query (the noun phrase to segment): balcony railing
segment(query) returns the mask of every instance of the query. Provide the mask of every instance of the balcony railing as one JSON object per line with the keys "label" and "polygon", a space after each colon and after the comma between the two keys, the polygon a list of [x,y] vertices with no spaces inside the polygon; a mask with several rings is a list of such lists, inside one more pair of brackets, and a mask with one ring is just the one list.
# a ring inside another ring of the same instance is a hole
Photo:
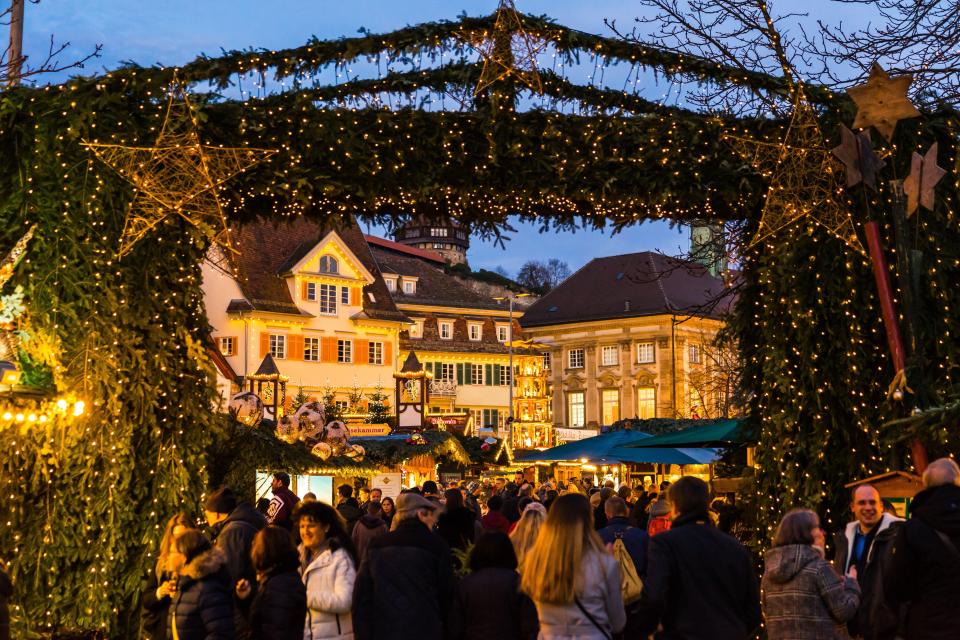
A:
{"label": "balcony railing", "polygon": [[455,397],[457,393],[457,384],[455,380],[439,379],[430,380],[430,385],[429,387],[431,396],[450,397]]}

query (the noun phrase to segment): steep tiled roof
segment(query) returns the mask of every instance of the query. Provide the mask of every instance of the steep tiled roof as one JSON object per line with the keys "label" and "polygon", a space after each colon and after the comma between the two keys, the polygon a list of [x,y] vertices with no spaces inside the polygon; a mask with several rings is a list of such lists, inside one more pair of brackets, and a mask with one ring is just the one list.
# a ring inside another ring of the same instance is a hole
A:
{"label": "steep tiled roof", "polygon": [[475,291],[461,282],[455,277],[444,272],[442,268],[411,254],[381,245],[372,245],[370,249],[382,272],[404,275],[418,278],[416,293],[408,296],[401,291],[392,292],[394,301],[398,304],[418,304],[439,306],[505,310],[505,306]]}
{"label": "steep tiled roof", "polygon": [[406,245],[375,236],[371,235],[364,236],[369,245],[382,247],[396,252],[403,253],[417,257],[437,263],[442,266],[446,264],[445,258],[441,255],[435,252]]}
{"label": "steep tiled roof", "polygon": [[720,296],[724,287],[723,279],[711,276],[703,266],[697,263],[683,261],[652,252],[642,252],[594,259],[530,307],[522,316],[521,325],[525,327],[544,326],[585,321],[635,317],[662,314],[688,314],[705,317],[717,318],[727,311],[732,301],[725,297],[720,304],[713,304]]}
{"label": "steep tiled roof", "polygon": [[[241,226],[234,236],[234,245],[238,252],[232,258],[237,268],[239,284],[247,302],[256,310],[301,315],[309,315],[299,309],[291,297],[288,286],[281,276],[301,259],[331,230],[303,217],[298,217],[277,223],[260,220]],[[369,318],[407,322],[406,316],[398,311],[382,278],[378,267],[358,226],[352,225],[334,229],[349,249],[376,280],[363,288],[363,312]],[[230,302],[230,309],[242,310],[243,302],[235,300]]]}

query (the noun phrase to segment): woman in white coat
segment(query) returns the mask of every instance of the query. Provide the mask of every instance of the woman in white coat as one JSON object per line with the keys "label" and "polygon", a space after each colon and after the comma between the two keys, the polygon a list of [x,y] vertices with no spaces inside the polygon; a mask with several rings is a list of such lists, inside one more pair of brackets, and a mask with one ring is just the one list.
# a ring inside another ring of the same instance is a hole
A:
{"label": "woman in white coat", "polygon": [[307,613],[304,630],[304,640],[353,640],[354,636],[351,614],[354,584],[356,577],[356,554],[350,537],[346,532],[345,522],[334,508],[321,501],[300,502],[297,513],[300,536],[301,572],[307,595]]}

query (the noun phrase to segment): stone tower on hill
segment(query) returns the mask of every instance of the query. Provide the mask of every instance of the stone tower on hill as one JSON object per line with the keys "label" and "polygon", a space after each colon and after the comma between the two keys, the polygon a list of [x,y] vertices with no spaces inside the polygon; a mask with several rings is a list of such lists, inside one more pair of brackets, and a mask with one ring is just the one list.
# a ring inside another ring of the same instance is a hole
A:
{"label": "stone tower on hill", "polygon": [[469,248],[469,229],[455,220],[433,221],[423,218],[418,218],[396,229],[394,236],[396,242],[405,245],[438,253],[451,265],[460,264],[467,264],[467,252]]}

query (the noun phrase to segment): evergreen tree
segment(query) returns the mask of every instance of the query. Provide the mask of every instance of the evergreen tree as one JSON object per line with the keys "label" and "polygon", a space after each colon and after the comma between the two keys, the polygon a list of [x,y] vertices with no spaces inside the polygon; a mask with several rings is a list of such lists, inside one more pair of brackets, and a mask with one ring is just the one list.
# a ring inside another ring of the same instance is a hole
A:
{"label": "evergreen tree", "polygon": [[393,415],[387,401],[389,396],[384,392],[382,383],[378,382],[374,391],[368,395],[368,411],[367,422],[379,424],[384,423],[388,423]]}
{"label": "evergreen tree", "polygon": [[292,411],[297,411],[302,405],[306,403],[309,398],[305,393],[301,385],[298,389],[298,393],[294,397],[292,401]]}
{"label": "evergreen tree", "polygon": [[333,420],[342,420],[342,409],[336,404],[335,397],[335,389],[328,385],[323,388],[322,396],[325,413],[325,418],[328,423]]}

